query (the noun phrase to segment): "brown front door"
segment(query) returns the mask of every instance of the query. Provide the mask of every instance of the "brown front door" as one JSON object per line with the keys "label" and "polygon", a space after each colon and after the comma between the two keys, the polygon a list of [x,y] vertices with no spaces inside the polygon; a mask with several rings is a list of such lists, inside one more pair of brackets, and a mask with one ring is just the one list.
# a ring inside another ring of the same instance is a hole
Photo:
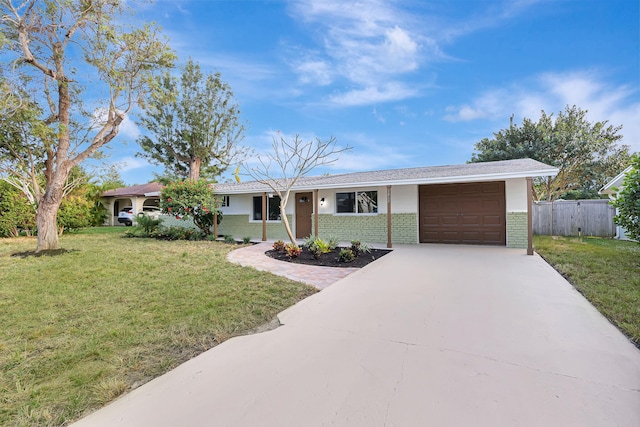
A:
{"label": "brown front door", "polygon": [[422,185],[419,190],[420,204],[420,243],[450,243],[469,244],[506,245],[506,220],[505,187],[504,182],[488,182],[453,184]]}
{"label": "brown front door", "polygon": [[295,193],[296,207],[296,218],[295,216],[296,224],[296,238],[304,238],[310,236],[312,232],[312,215],[313,211],[312,193]]}

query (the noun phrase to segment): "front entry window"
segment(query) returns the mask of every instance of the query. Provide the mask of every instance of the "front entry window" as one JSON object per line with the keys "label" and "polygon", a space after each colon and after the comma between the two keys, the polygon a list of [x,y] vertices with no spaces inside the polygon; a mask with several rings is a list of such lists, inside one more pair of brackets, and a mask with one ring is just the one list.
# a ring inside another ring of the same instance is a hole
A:
{"label": "front entry window", "polygon": [[346,192],[336,193],[336,213],[342,213],[370,214],[378,212],[377,191],[360,191],[356,192]]}
{"label": "front entry window", "polygon": [[[276,196],[267,198],[267,221],[277,221],[281,219],[280,210],[280,197]],[[253,197],[253,220],[262,220],[262,196]]]}

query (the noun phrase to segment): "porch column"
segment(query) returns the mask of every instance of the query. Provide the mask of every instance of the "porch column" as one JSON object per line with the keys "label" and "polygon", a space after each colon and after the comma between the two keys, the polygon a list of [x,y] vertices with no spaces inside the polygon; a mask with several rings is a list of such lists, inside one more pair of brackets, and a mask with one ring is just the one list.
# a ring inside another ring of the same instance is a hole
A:
{"label": "porch column", "polygon": [[314,189],[316,190],[313,190],[313,197],[314,219],[314,236],[318,236],[319,234],[319,223],[318,225],[319,217],[319,202],[318,193],[319,193],[318,189]]}
{"label": "porch column", "polygon": [[533,181],[532,177],[526,177],[527,193],[527,218],[528,236],[527,255],[533,255],[533,237],[532,214],[532,209],[533,197],[532,195]]}
{"label": "porch column", "polygon": [[388,235],[387,244],[387,248],[392,248],[392,234],[391,201],[391,185],[387,185],[387,237]]}
{"label": "porch column", "polygon": [[262,200],[262,241],[266,241],[267,239],[266,219],[267,213],[267,193],[263,191]]}

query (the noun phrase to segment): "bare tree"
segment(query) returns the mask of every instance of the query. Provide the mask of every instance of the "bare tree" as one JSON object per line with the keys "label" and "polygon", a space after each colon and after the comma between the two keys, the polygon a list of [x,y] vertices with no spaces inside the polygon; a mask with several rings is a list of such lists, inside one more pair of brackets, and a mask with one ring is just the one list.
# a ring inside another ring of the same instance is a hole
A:
{"label": "bare tree", "polygon": [[[59,248],[56,219],[71,170],[115,138],[126,115],[148,92],[153,75],[173,63],[174,55],[152,26],[124,29],[121,18],[124,11],[124,2],[109,0],[77,0],[55,1],[33,0],[0,0],[0,33],[4,35],[2,53],[24,78],[25,91],[38,106],[40,113],[33,123],[33,129],[38,131],[30,139],[38,146],[26,156],[32,156],[34,164],[41,165],[45,181],[44,189],[37,197],[37,218],[38,238],[36,251]],[[90,96],[93,101],[88,112],[82,104]],[[17,150],[16,154],[23,160],[25,152]]]}
{"label": "bare tree", "polygon": [[245,163],[244,168],[253,179],[269,187],[280,199],[280,207],[281,219],[292,244],[298,245],[291,228],[286,213],[286,208],[291,190],[295,185],[300,177],[304,176],[317,167],[334,163],[342,152],[352,149],[348,146],[343,148],[336,147],[336,138],[332,136],[327,141],[323,141],[319,138],[306,142],[297,134],[291,142],[286,141],[284,137],[273,137],[273,152],[263,156],[258,155],[259,166],[250,167]]}

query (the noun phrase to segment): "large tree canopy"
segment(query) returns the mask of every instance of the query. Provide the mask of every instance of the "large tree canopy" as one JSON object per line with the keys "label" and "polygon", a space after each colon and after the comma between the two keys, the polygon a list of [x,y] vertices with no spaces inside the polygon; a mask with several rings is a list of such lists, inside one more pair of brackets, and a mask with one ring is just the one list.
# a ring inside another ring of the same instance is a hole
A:
{"label": "large tree canopy", "polygon": [[37,202],[38,251],[59,248],[56,218],[70,171],[116,137],[123,119],[149,90],[149,83],[156,71],[172,64],[174,55],[151,25],[140,28],[126,28],[123,15],[125,2],[109,0],[62,0],[58,1],[38,0],[0,0],[0,33],[4,35],[2,54],[11,64],[21,83],[4,87],[22,87],[29,98],[27,105],[36,104],[36,115],[30,123],[30,137],[26,146],[33,148],[31,152],[19,151],[12,154],[18,163],[26,158],[34,164],[25,169],[41,165],[45,179],[45,186]]}
{"label": "large tree canopy", "polygon": [[531,158],[559,168],[559,174],[555,177],[546,178],[536,181],[536,191],[538,199],[552,201],[561,197],[572,198],[596,198],[598,189],[623,169],[629,161],[629,146],[616,144],[623,136],[618,134],[622,126],[608,125],[608,120],[592,123],[586,119],[587,112],[575,106],[568,106],[555,117],[548,115],[543,111],[537,123],[525,117],[521,126],[513,125],[494,134],[493,140],[486,138],[475,144],[475,151],[470,162],[481,162],[525,158]]}
{"label": "large tree canopy", "polygon": [[239,123],[240,110],[229,85],[222,80],[220,73],[203,75],[199,65],[189,59],[179,80],[168,73],[156,79],[156,89],[146,104],[140,123],[147,129],[151,136],[142,136],[138,141],[144,151],[138,155],[165,167],[166,172],[177,177],[197,180],[201,177],[212,179],[225,171],[232,163],[242,161],[247,153],[247,149],[239,145],[243,138],[244,126]]}

